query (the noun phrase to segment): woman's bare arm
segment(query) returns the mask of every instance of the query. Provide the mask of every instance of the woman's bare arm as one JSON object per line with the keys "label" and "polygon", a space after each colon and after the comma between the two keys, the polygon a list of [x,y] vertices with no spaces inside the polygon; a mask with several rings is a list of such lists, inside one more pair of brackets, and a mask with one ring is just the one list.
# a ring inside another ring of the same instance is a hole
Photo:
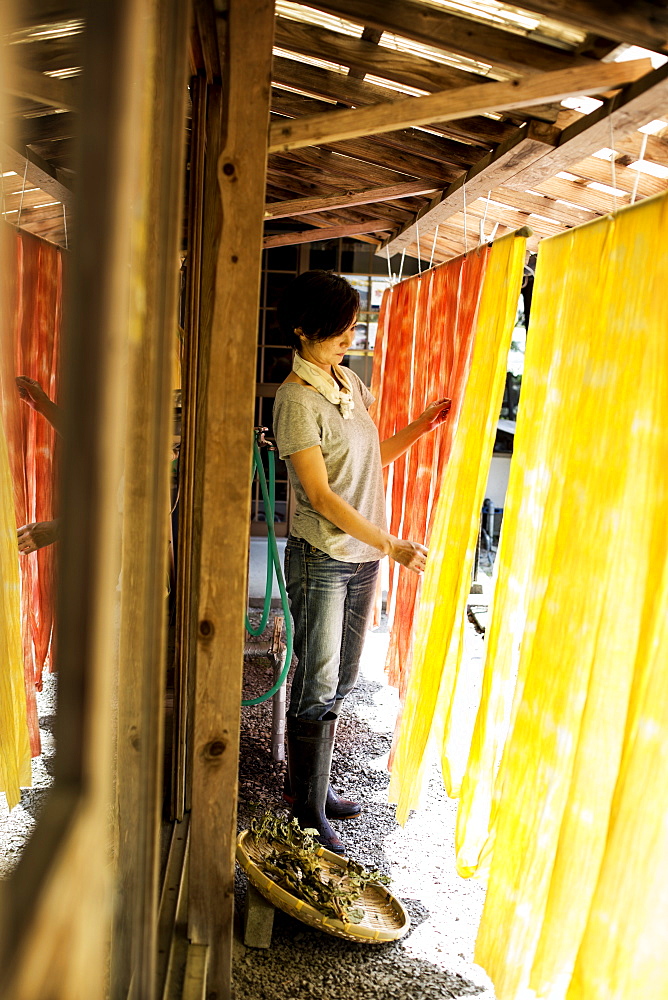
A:
{"label": "woman's bare arm", "polygon": [[325,463],[320,446],[315,445],[290,456],[294,469],[314,509],[320,514],[347,534],[377,549],[408,568],[419,573],[424,570],[428,550],[419,543],[397,538],[372,524],[344,500],[332,491],[329,485]]}
{"label": "woman's bare arm", "polygon": [[391,437],[381,443],[381,460],[383,467],[392,463],[409,449],[422,435],[431,431],[446,419],[450,409],[451,399],[444,398],[430,404],[418,418]]}

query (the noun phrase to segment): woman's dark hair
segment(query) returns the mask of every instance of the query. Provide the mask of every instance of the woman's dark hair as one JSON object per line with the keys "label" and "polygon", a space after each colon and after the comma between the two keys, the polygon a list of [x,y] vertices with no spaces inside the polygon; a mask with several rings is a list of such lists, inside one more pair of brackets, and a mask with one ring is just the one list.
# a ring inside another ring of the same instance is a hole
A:
{"label": "woman's dark hair", "polygon": [[295,330],[299,328],[305,337],[315,342],[324,341],[349,329],[358,314],[360,302],[359,294],[346,279],[332,272],[321,270],[313,270],[301,274],[287,286],[278,305],[277,318],[287,343],[299,348],[300,342]]}

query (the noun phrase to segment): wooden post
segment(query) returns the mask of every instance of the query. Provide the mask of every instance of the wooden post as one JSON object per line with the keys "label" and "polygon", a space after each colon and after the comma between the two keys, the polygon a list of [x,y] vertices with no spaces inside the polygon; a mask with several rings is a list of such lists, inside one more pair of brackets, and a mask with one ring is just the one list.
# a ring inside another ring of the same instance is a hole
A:
{"label": "wooden post", "polygon": [[211,339],[199,369],[207,375],[200,385],[205,417],[203,492],[194,725],[191,853],[190,867],[189,935],[192,942],[211,946],[207,992],[209,1000],[228,1000],[231,990],[231,959],[239,724],[247,583],[256,338],[266,163],[266,131],[269,119],[271,55],[274,24],[273,0],[231,0],[228,4],[223,74],[223,134],[218,170],[222,207],[222,225],[218,253]]}
{"label": "wooden post", "polygon": [[146,31],[157,6],[153,0],[89,0],[82,13],[85,22],[81,125],[72,266],[67,291],[67,320],[63,340],[63,389],[65,428],[60,496],[62,524],[60,547],[57,752],[54,786],[13,878],[0,888],[0,995],[11,1000],[42,1000],[46,997],[66,997],[70,1000],[101,1000],[107,993],[107,953],[112,895],[109,855],[114,698],[118,633],[116,614],[120,559],[120,520],[118,500],[125,446],[128,330],[141,331],[135,320],[141,287],[132,286],[128,264],[131,233],[136,240],[146,232],[146,208],[137,197],[152,161],[144,156],[145,97],[151,85],[151,63]]}
{"label": "wooden post", "polygon": [[182,820],[186,804],[186,753],[188,729],[189,679],[193,672],[194,650],[194,635],[193,624],[196,613],[192,582],[192,533],[194,506],[195,462],[200,303],[207,111],[207,88],[205,76],[199,73],[191,81],[192,121],[190,154],[187,250],[186,316],[182,380],[182,440],[179,465],[179,533],[177,559],[176,603],[177,607],[171,803],[171,819]]}
{"label": "wooden post", "polygon": [[121,608],[118,681],[118,726],[116,783],[118,839],[116,864],[117,890],[112,947],[111,999],[116,1000],[150,1000],[155,996],[160,833],[162,797],[166,630],[166,599],[169,510],[169,475],[173,423],[172,366],[178,326],[177,305],[184,168],[186,75],[189,4],[156,0],[145,38],[154,65],[146,94],[145,171],[142,179],[146,202],[145,233],[132,255],[137,307],[132,311],[128,353],[128,412],[125,456],[121,582]]}

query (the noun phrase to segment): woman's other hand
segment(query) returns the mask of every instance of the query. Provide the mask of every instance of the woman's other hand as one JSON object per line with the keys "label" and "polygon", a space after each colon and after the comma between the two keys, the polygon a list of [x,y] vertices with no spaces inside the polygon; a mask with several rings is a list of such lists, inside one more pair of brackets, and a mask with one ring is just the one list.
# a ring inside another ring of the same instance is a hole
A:
{"label": "woman's other hand", "polygon": [[391,537],[390,544],[389,556],[393,559],[412,571],[418,573],[423,573],[425,568],[428,551],[426,547],[418,543],[413,542],[407,539],[402,539]]}
{"label": "woman's other hand", "polygon": [[447,398],[443,398],[431,403],[423,412],[418,419],[425,425],[425,430],[429,432],[446,420],[451,407],[451,399]]}
{"label": "woman's other hand", "polygon": [[58,538],[58,520],[44,522],[37,522],[24,525],[18,529],[18,545],[19,551],[23,554],[27,554],[54,543]]}
{"label": "woman's other hand", "polygon": [[20,397],[32,408],[39,413],[43,413],[51,401],[41,386],[39,382],[26,376],[20,376],[15,379]]}

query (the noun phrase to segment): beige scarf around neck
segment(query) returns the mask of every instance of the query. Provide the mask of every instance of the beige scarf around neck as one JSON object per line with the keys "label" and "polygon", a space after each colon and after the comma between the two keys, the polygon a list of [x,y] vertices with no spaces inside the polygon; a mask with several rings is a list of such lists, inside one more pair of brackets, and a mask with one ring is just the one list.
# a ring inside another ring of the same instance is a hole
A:
{"label": "beige scarf around neck", "polygon": [[306,360],[299,354],[295,352],[293,364],[293,371],[333,404],[339,406],[343,419],[351,419],[354,403],[351,382],[345,369],[338,365],[332,366],[337,378],[344,387],[339,386],[334,378],[326,373],[318,366]]}

